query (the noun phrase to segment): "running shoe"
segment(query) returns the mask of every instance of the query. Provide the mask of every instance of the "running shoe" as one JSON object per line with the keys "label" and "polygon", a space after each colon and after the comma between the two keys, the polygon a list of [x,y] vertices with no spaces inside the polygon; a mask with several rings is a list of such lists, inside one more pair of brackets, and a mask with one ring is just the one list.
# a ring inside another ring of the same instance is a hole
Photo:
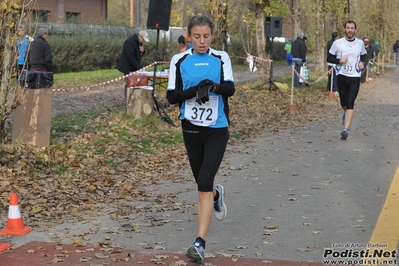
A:
{"label": "running shoe", "polygon": [[342,140],[346,140],[348,136],[348,133],[346,129],[344,129],[341,133],[341,138]]}
{"label": "running shoe", "polygon": [[344,111],[342,118],[342,125],[345,126],[345,122],[346,112]]}
{"label": "running shoe", "polygon": [[186,252],[186,256],[190,259],[190,261],[201,264],[204,262],[204,249],[202,245],[198,242],[196,242],[188,248]]}
{"label": "running shoe", "polygon": [[219,194],[219,196],[218,200],[214,201],[214,203],[215,217],[220,221],[224,219],[226,217],[227,213],[227,209],[226,205],[224,201],[225,190],[223,186],[220,184],[216,184],[215,187]]}

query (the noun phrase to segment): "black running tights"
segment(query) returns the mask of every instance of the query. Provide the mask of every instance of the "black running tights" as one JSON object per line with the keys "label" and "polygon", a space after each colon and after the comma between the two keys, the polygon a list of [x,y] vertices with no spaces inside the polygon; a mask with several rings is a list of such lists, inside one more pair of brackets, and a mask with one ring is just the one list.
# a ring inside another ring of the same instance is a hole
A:
{"label": "black running tights", "polygon": [[184,141],[192,171],[198,187],[198,191],[205,192],[213,192],[213,185],[215,177],[223,158],[229,137],[229,133],[228,128],[213,128],[196,126],[187,121],[182,121],[183,135]]}
{"label": "black running tights", "polygon": [[346,109],[354,109],[354,103],[357,97],[359,91],[360,83],[360,77],[349,77],[341,75],[338,75],[337,78],[338,89],[340,98],[341,105],[342,107],[346,107]]}

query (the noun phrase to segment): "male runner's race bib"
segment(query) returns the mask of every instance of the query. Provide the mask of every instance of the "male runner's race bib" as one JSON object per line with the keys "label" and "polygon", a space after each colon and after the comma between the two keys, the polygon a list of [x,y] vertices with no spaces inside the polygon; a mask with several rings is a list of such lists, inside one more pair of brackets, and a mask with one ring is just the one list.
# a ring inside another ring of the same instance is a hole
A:
{"label": "male runner's race bib", "polygon": [[205,104],[200,105],[195,101],[195,97],[186,101],[185,108],[184,117],[193,124],[199,126],[203,126],[205,127],[216,124],[218,116],[218,96],[209,96],[209,101],[204,103]]}
{"label": "male runner's race bib", "polygon": [[359,71],[359,69],[357,65],[358,62],[357,61],[348,59],[348,61],[346,63],[342,64],[341,65],[340,73],[349,75],[352,74],[352,75],[358,73]]}

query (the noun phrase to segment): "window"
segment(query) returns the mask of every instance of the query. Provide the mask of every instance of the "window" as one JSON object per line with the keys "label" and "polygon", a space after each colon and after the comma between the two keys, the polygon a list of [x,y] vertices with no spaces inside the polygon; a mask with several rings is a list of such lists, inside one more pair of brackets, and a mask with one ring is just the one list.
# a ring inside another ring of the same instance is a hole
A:
{"label": "window", "polygon": [[34,18],[38,17],[38,22],[48,22],[49,13],[50,13],[49,11],[41,10],[32,10],[32,14]]}
{"label": "window", "polygon": [[80,13],[68,12],[66,12],[66,21],[69,22],[78,22],[80,15]]}

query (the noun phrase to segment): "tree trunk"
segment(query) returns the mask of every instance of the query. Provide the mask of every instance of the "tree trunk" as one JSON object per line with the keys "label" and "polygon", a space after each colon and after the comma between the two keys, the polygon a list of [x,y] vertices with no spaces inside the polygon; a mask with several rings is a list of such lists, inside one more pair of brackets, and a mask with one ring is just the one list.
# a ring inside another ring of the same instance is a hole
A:
{"label": "tree trunk", "polygon": [[[6,136],[5,121],[18,105],[18,101],[20,90],[12,89],[10,85],[12,77],[12,66],[15,60],[14,54],[15,42],[18,40],[15,38],[17,26],[22,20],[26,23],[33,22],[31,21],[37,17],[29,15],[33,14],[32,9],[37,9],[37,1],[33,0],[23,0],[19,1],[2,1],[2,15],[0,19],[0,25],[2,30],[0,46],[0,126],[0,141],[2,144]],[[29,30],[25,34],[32,36],[34,33]],[[19,2],[17,5],[14,3]]]}
{"label": "tree trunk", "polygon": [[[258,57],[263,58],[269,58],[270,54],[266,52],[266,40],[264,27],[265,19],[265,15],[264,10],[262,5],[256,3],[255,7],[256,19],[255,26],[257,50]],[[261,61],[257,61],[256,65],[258,70],[259,76],[259,77],[263,82],[267,81],[270,69],[270,63],[268,62]]]}
{"label": "tree trunk", "polygon": [[127,88],[127,95],[126,106],[127,110],[126,110],[128,114],[133,116],[137,119],[147,116],[148,116],[152,115],[154,107],[154,102],[152,96],[152,91],[150,90],[131,87],[132,88]]}
{"label": "tree trunk", "polygon": [[210,0],[209,4],[210,16],[213,21],[214,21],[215,25],[215,29],[214,33],[215,37],[214,42],[214,48],[220,50],[227,51],[227,37],[228,27],[227,20],[228,8],[228,4],[226,0]]}
{"label": "tree trunk", "polygon": [[[2,60],[1,64],[0,81],[1,82],[0,87],[0,139],[2,143],[6,135],[5,128],[5,121],[9,115],[13,111],[9,109],[10,105],[10,98],[13,98],[13,92],[10,88],[11,73],[13,60],[13,49],[14,43],[12,40],[13,33],[10,28],[6,26],[4,30],[4,47],[2,47],[2,54],[1,58]],[[8,15],[3,18],[2,23],[3,25],[7,25],[12,20],[12,16]]]}
{"label": "tree trunk", "polygon": [[292,6],[293,26],[294,24],[294,37],[293,35],[294,41],[297,37],[299,32],[302,31],[300,23],[300,13],[299,8],[300,4],[299,1],[293,1]]}
{"label": "tree trunk", "polygon": [[324,17],[322,13],[324,8],[324,0],[316,0],[316,25],[319,25],[316,27],[315,38],[315,71],[318,72],[324,72],[326,69],[326,47],[324,35]]}

